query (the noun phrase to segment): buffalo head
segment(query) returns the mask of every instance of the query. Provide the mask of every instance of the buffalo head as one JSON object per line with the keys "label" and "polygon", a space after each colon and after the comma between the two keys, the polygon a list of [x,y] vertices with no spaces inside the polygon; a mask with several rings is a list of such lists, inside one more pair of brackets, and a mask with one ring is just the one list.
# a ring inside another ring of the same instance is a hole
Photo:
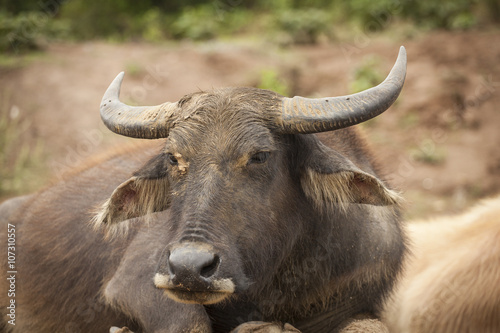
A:
{"label": "buffalo head", "polygon": [[[128,106],[118,100],[123,73],[119,74],[105,93],[101,106],[101,116],[107,127],[114,132],[125,136],[150,139],[167,138],[161,152],[117,188],[101,208],[94,220],[95,224],[112,229],[130,219],[162,211],[158,218],[167,220],[164,234],[158,235],[165,243],[154,280],[156,286],[165,290],[168,296],[180,302],[208,304],[215,303],[241,292],[257,292],[296,262],[300,262],[308,242],[320,236],[321,230],[335,230],[340,235],[348,235],[343,230],[346,219],[359,213],[348,212],[351,206],[389,206],[396,204],[398,196],[379,179],[369,164],[360,158],[355,162],[345,153],[326,147],[312,133],[337,130],[363,122],[384,112],[396,99],[402,88],[406,71],[406,51],[401,48],[397,61],[386,80],[376,87],[348,96],[314,99],[298,97],[287,98],[270,91],[252,88],[230,88],[191,94],[174,103],[166,103],[156,106]],[[355,152],[350,156],[362,155]]]}

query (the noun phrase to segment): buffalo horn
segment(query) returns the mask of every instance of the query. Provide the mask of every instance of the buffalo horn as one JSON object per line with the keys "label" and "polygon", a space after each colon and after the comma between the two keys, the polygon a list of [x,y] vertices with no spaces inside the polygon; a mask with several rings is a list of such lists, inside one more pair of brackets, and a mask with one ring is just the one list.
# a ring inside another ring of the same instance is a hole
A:
{"label": "buffalo horn", "polygon": [[119,100],[120,89],[124,74],[122,71],[112,82],[105,93],[101,102],[100,111],[101,117],[105,125],[112,131],[118,134],[135,138],[154,139],[167,137],[169,130],[172,126],[172,116],[177,108],[177,103],[166,103],[155,106],[130,106],[123,103]]}
{"label": "buffalo horn", "polygon": [[312,133],[335,130],[364,122],[380,114],[389,108],[397,98],[403,86],[406,74],[406,52],[405,47],[401,46],[398,57],[394,66],[385,80],[377,86],[355,94],[337,97],[312,99],[297,96],[292,98],[283,98],[281,117],[279,122],[284,133]]}

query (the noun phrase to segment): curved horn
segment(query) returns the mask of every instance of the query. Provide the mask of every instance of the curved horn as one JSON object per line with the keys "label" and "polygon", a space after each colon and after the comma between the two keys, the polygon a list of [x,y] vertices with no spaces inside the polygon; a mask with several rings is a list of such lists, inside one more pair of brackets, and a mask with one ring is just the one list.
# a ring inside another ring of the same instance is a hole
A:
{"label": "curved horn", "polygon": [[101,118],[105,125],[112,131],[121,135],[137,138],[154,139],[167,137],[172,123],[171,118],[174,112],[177,108],[177,103],[166,103],[155,106],[130,106],[123,103],[119,100],[120,87],[125,73],[121,72],[112,82],[105,93],[101,102],[100,109]]}
{"label": "curved horn", "polygon": [[368,120],[380,114],[389,108],[397,98],[403,86],[406,74],[406,52],[405,47],[401,46],[398,57],[394,66],[385,80],[377,86],[355,94],[344,96],[328,98],[310,99],[297,96],[292,98],[283,98],[282,107],[282,112],[280,121],[283,133],[313,133],[334,130],[358,124]]}

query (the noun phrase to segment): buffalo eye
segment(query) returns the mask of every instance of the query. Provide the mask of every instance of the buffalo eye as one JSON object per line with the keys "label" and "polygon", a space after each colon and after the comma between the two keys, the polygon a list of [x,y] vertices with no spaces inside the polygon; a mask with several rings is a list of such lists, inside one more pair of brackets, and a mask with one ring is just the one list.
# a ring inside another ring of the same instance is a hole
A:
{"label": "buffalo eye", "polygon": [[176,157],[172,154],[168,153],[170,154],[167,154],[167,160],[169,164],[173,166],[177,166],[178,165],[178,161]]}
{"label": "buffalo eye", "polygon": [[249,164],[260,164],[265,163],[268,159],[270,155],[270,152],[264,151],[260,152],[258,152],[252,155],[249,161]]}

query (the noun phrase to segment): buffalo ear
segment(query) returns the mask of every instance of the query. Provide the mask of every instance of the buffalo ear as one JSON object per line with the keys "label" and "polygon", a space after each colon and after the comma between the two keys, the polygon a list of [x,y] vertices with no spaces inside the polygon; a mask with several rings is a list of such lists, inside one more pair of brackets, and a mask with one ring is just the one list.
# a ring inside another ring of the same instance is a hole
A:
{"label": "buffalo ear", "polygon": [[155,157],[148,162],[130,178],[118,186],[113,192],[110,197],[99,209],[92,222],[96,228],[103,227],[112,227],[120,222],[139,217],[167,209],[169,205],[169,196],[170,188],[164,165],[164,156],[160,155]]}
{"label": "buffalo ear", "polygon": [[301,182],[302,187],[306,195],[319,207],[331,207],[335,206],[345,210],[347,204],[351,203],[383,206],[399,204],[401,198],[398,193],[390,189],[378,178],[360,169],[348,158],[316,141],[317,142],[310,142],[314,147],[310,148],[308,156],[305,160],[305,164],[302,169]]}

